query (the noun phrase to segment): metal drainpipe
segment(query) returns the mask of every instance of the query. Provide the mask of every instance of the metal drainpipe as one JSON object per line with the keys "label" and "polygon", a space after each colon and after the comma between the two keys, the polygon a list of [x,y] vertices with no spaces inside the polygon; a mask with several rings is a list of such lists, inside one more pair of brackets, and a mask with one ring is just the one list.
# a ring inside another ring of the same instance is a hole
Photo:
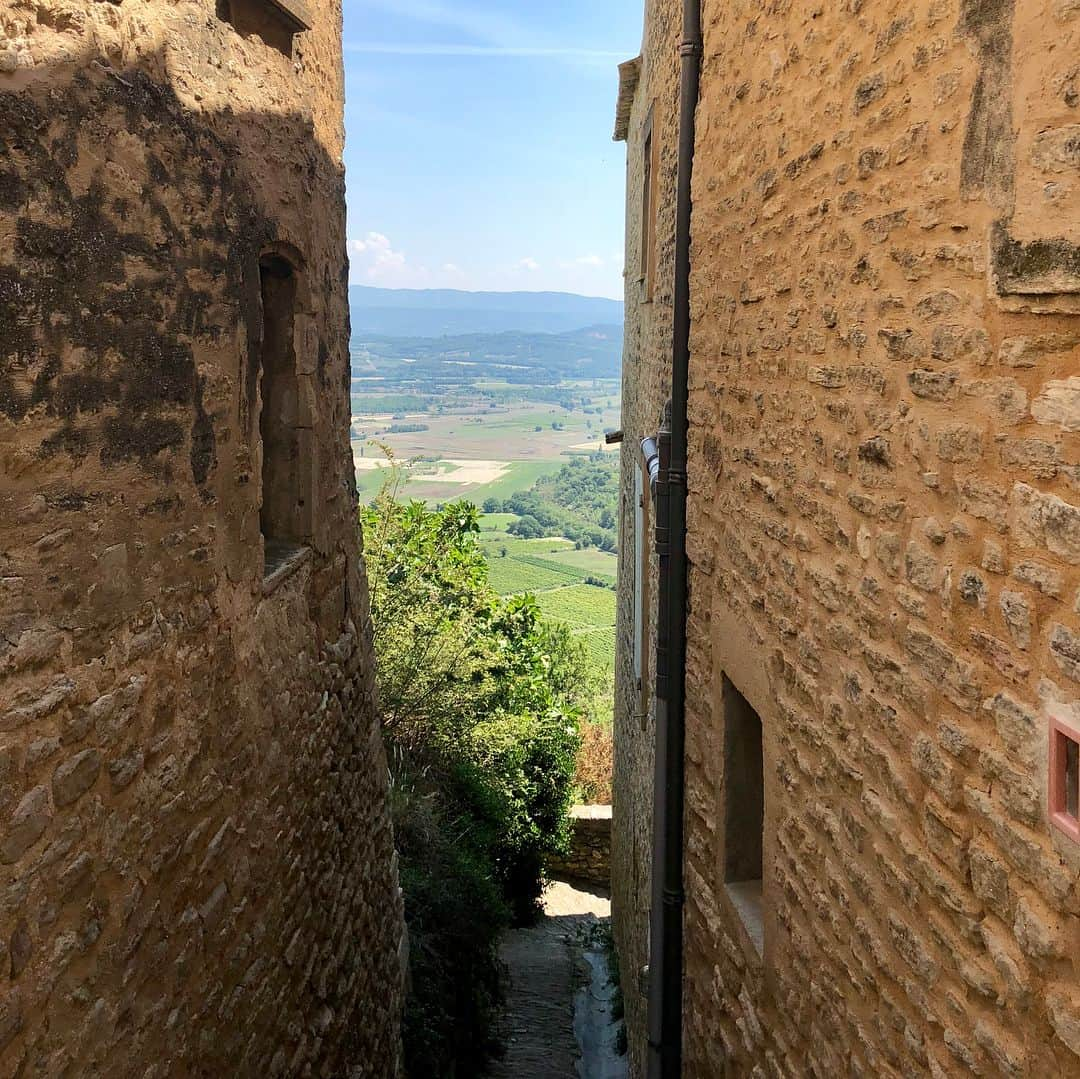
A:
{"label": "metal drainpipe", "polygon": [[658,438],[659,466],[656,482],[656,544],[659,566],[656,678],[656,734],[649,998],[649,1079],[680,1079],[682,1071],[683,962],[683,907],[685,675],[687,595],[686,525],[688,429],[688,382],[690,351],[690,265],[692,182],[702,49],[701,0],[684,0],[678,159],[673,335],[670,420]]}

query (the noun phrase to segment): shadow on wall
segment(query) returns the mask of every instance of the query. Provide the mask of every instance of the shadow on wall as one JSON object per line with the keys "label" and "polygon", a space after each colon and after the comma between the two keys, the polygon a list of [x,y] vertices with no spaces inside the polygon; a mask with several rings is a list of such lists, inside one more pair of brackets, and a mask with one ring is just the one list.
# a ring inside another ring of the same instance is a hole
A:
{"label": "shadow on wall", "polygon": [[[397,954],[400,914],[385,807],[385,766],[375,724],[348,436],[347,272],[341,168],[318,143],[309,116],[253,111],[191,113],[153,72],[167,71],[157,54],[136,70],[114,71],[98,60],[0,77],[0,593],[0,861],[10,882],[0,914],[0,940],[10,945],[11,984],[0,989],[0,1074],[61,1072],[79,1060],[83,1076],[141,1074],[152,1060],[201,1074],[344,1073],[346,1061],[370,1061],[373,1075],[392,1072],[401,974]],[[299,582],[264,601],[262,538],[270,520],[274,538],[307,543],[314,553]],[[276,351],[285,390],[266,392],[265,344],[288,329],[294,348]],[[267,266],[283,277],[305,274],[307,290],[277,288],[273,320],[267,321]],[[280,261],[288,249],[299,253],[287,274]],[[280,319],[283,290],[296,308]]]}
{"label": "shadow on wall", "polygon": [[[345,289],[344,243],[307,269],[306,306],[289,316],[297,348],[293,376],[303,382],[275,395],[261,381],[264,345],[286,317],[275,299],[272,320],[263,321],[267,265],[283,265],[280,225],[264,209],[292,184],[303,192],[317,178],[334,177],[336,189],[317,192],[315,197],[340,198],[341,169],[319,148],[307,116],[250,113],[193,114],[182,107],[170,89],[140,70],[118,73],[97,62],[58,71],[54,82],[35,71],[33,83],[16,94],[0,90],[0,210],[12,220],[12,257],[0,260],[0,416],[14,424],[21,459],[14,473],[16,488],[52,484],[68,490],[53,508],[99,501],[112,476],[157,492],[154,517],[202,516],[207,505],[240,514],[222,540],[238,539],[229,568],[234,578],[259,538],[258,520],[245,511],[262,503],[273,534],[292,540],[311,539],[312,475],[299,475],[311,442],[313,396],[339,406],[347,423],[347,391],[327,383],[330,355],[347,386],[347,307],[325,340],[310,297]],[[255,146],[300,148],[302,176],[266,176],[265,159],[244,152]],[[275,433],[265,441],[279,486],[259,494],[260,396],[272,406],[261,415]],[[326,242],[324,237],[288,234],[300,250]],[[343,479],[351,484],[352,470],[336,463]],[[276,506],[282,488],[292,505]]]}

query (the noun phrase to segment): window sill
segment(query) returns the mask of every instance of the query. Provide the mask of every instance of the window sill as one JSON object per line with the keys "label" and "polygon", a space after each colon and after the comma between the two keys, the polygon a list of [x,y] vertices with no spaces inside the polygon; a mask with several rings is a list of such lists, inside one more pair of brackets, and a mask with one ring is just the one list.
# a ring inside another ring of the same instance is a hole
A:
{"label": "window sill", "polygon": [[294,34],[310,30],[313,25],[312,16],[305,0],[269,0],[270,6],[275,9],[283,20],[287,23]]}
{"label": "window sill", "polygon": [[743,926],[759,960],[764,956],[764,929],[763,888],[761,880],[742,882],[728,882],[724,886],[729,900]]}
{"label": "window sill", "polygon": [[278,540],[266,540],[265,545],[265,567],[262,587],[263,597],[269,596],[313,557],[311,547]]}

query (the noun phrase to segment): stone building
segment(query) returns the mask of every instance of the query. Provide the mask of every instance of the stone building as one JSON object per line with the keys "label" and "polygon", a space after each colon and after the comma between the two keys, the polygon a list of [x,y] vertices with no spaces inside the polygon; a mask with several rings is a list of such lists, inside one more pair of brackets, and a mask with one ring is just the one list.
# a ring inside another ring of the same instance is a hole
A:
{"label": "stone building", "polygon": [[343,80],[340,0],[26,0],[0,0],[0,1075],[97,1076],[394,1075],[401,987],[401,909],[386,802],[386,770],[375,713],[366,589],[359,560],[354,475],[349,444],[349,358],[343,181]]}
{"label": "stone building", "polygon": [[[1077,783],[1080,707],[1080,5],[1073,0],[851,0],[830,4],[702,0],[704,39],[692,182],[685,796],[683,1055],[686,1076],[1080,1076],[1080,832]],[[648,0],[642,57],[623,66],[616,136],[628,142],[627,303],[614,839],[614,898],[634,1074],[644,1074],[652,813],[657,570],[640,442],[661,426],[671,382],[681,7],[677,0]]]}

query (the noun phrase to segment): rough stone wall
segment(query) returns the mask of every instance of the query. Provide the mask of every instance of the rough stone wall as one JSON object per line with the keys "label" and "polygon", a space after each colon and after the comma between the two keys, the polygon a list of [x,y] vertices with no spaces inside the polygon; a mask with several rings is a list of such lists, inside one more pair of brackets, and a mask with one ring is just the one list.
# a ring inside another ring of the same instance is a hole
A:
{"label": "rough stone wall", "polygon": [[[646,999],[642,974],[648,963],[648,925],[651,902],[652,795],[655,731],[652,688],[646,676],[644,693],[639,693],[634,675],[636,473],[642,470],[641,440],[658,432],[669,395],[672,322],[678,89],[675,65],[681,18],[674,4],[649,0],[643,46],[641,75],[631,114],[627,142],[627,188],[625,301],[627,314],[623,372],[619,579],[616,637],[616,679],[612,880],[613,923],[623,979],[630,1059],[637,1074],[645,1064]],[[657,152],[655,236],[656,266],[653,299],[646,302],[640,275],[643,234],[644,133],[650,113]],[[655,649],[656,560],[650,555],[646,603],[652,613],[647,617],[646,652],[651,656]],[[651,550],[651,536],[645,537],[646,551]]]}
{"label": "rough stone wall", "polygon": [[[366,590],[360,567],[348,425],[349,364],[343,187],[340,4],[313,2],[313,30],[297,36],[291,56],[233,28],[211,0],[86,5],[69,0],[2,0],[0,13],[0,769],[0,1075],[393,1075],[396,1068],[401,912],[385,798],[386,770],[375,714]],[[260,255],[287,257],[298,278],[295,324],[296,434],[310,524],[307,553],[273,587],[265,583],[260,525]]]}
{"label": "rough stone wall", "polygon": [[[1080,1076],[1079,850],[1047,823],[1048,717],[1080,718],[1080,336],[1077,238],[1080,6],[1072,0],[924,0],[814,4],[704,0],[705,52],[694,185],[690,499],[691,608],[688,646],[686,1075]],[[724,674],[762,717],[765,746],[764,956],[759,956],[724,886]],[[652,777],[620,747],[615,805],[644,804]],[[661,377],[649,364],[626,372],[628,415]],[[616,812],[616,897],[626,894],[627,823]],[[669,27],[680,5],[673,0],[651,6],[647,42]],[[619,945],[637,958],[645,945],[641,922],[623,920]],[[637,341],[648,323],[629,305],[628,340]],[[627,1007],[632,1044],[641,1042],[641,1013]],[[651,363],[667,362],[658,339]]]}
{"label": "rough stone wall", "polygon": [[554,860],[549,864],[548,869],[552,874],[574,881],[596,884],[606,889],[610,887],[611,877],[611,841],[612,807],[603,805],[573,806],[570,813],[571,829],[570,848],[567,854]]}

